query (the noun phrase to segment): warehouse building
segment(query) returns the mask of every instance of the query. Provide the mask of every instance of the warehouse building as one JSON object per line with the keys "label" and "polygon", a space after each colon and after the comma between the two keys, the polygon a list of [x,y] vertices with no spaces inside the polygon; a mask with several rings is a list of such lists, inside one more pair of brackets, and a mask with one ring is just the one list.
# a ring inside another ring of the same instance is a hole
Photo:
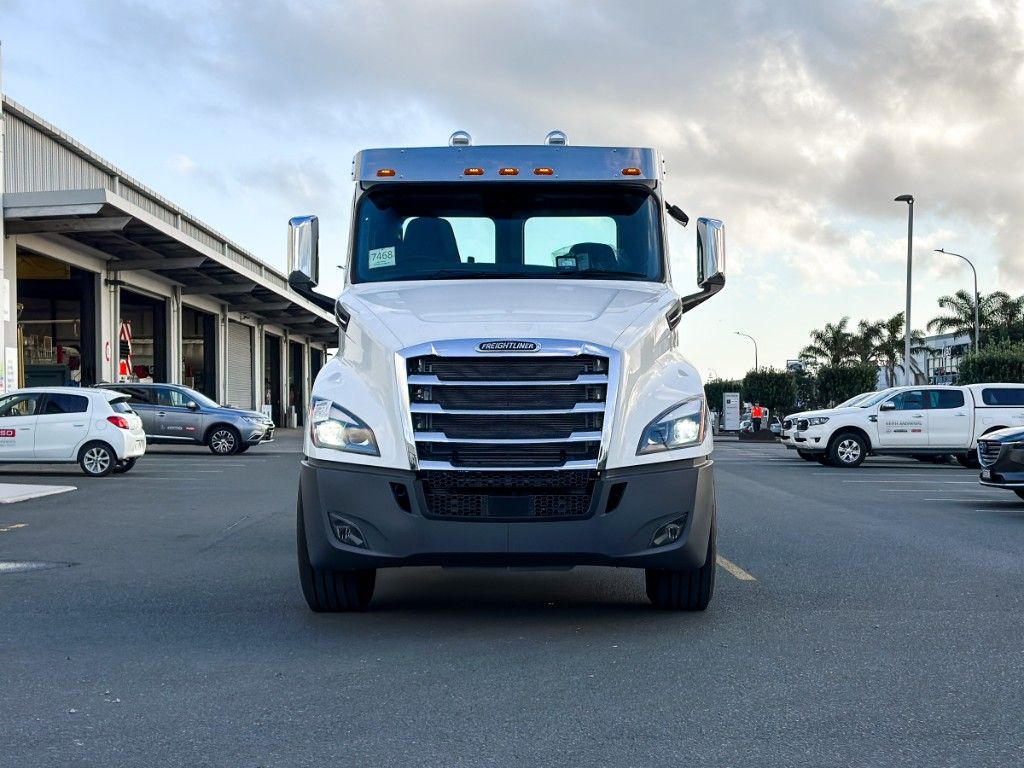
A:
{"label": "warehouse building", "polygon": [[0,128],[3,132],[0,184],[3,206],[0,234],[3,244],[0,391],[35,385],[77,385],[134,380],[183,383],[222,403],[269,411],[277,424],[288,424],[290,414],[300,424],[313,379],[338,339],[334,317],[289,289],[285,276],[104,160],[66,134],[5,96],[0,107]]}

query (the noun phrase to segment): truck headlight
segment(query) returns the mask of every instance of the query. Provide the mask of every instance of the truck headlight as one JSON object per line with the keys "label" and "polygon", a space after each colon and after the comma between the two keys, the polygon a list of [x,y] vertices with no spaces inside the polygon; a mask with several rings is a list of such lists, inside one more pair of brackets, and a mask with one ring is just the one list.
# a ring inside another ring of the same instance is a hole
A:
{"label": "truck headlight", "polygon": [[809,426],[817,426],[825,424],[829,421],[829,417],[813,417],[808,419]]}
{"label": "truck headlight", "polygon": [[318,447],[375,456],[380,456],[379,451],[373,431],[360,419],[329,400],[313,397],[311,411],[311,437],[314,444]]}
{"label": "truck headlight", "polygon": [[636,455],[646,454],[698,445],[704,441],[706,413],[703,396],[696,396],[680,403],[659,416],[646,427],[641,437]]}

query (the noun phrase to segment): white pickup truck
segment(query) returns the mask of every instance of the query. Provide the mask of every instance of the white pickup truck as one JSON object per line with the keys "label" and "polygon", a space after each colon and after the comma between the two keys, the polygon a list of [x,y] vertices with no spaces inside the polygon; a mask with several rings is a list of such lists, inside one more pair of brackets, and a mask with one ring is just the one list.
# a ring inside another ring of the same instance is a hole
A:
{"label": "white pickup truck", "polygon": [[1024,384],[976,384],[965,386],[906,386],[884,390],[851,406],[800,414],[795,418],[795,427],[787,446],[828,465],[851,468],[860,466],[868,455],[901,455],[919,457],[953,455],[965,466],[976,466],[977,439],[987,433],[1007,427],[1024,425]]}

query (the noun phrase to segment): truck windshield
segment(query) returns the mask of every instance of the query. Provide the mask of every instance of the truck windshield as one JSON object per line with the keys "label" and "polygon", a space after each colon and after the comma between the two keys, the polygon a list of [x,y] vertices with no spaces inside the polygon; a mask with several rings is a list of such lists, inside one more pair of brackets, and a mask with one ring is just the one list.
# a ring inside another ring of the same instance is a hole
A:
{"label": "truck windshield", "polygon": [[664,270],[661,252],[660,212],[656,198],[647,188],[605,184],[533,183],[528,182],[494,183],[469,182],[456,184],[397,183],[377,186],[362,196],[357,205],[353,243],[352,282],[488,278],[663,280]]}

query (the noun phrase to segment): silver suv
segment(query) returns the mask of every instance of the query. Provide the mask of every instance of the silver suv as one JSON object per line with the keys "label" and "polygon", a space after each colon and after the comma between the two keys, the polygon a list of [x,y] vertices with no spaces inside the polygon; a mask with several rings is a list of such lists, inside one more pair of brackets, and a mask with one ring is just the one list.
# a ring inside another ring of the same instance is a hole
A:
{"label": "silver suv", "polygon": [[253,445],[272,440],[275,426],[271,419],[259,412],[222,406],[201,393],[182,385],[170,384],[125,383],[121,384],[101,384],[100,388],[116,390],[127,395],[132,408],[141,418],[149,444],[170,443],[207,445],[215,455],[229,455],[244,452]]}

